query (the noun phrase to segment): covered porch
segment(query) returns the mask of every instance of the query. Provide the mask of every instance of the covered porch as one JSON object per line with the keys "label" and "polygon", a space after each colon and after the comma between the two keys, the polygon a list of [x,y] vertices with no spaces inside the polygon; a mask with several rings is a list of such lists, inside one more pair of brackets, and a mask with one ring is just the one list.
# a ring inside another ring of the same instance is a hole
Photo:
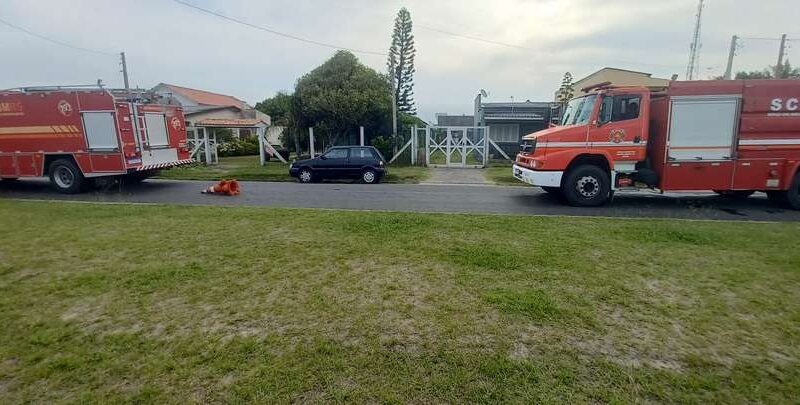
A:
{"label": "covered porch", "polygon": [[190,148],[190,157],[199,161],[203,158],[205,164],[219,164],[217,132],[222,129],[231,129],[232,136],[237,139],[241,138],[244,134],[251,134],[257,137],[259,144],[259,153],[261,166],[266,165],[267,155],[278,158],[282,163],[287,163],[267,138],[267,130],[269,123],[259,119],[228,119],[206,118],[187,127],[187,142]]}

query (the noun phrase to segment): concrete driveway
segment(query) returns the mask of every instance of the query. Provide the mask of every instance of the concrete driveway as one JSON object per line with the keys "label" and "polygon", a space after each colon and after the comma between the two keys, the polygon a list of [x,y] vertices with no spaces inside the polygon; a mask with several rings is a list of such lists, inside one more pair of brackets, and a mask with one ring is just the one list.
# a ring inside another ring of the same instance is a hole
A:
{"label": "concrete driveway", "polygon": [[0,198],[70,200],[101,202],[162,203],[217,205],[234,205],[431,212],[518,214],[539,215],[557,215],[702,219],[725,220],[800,221],[800,212],[776,207],[761,193],[744,200],[731,200],[711,194],[677,194],[663,195],[645,192],[635,193],[618,193],[611,205],[593,208],[577,208],[564,205],[556,198],[534,187],[513,187],[486,185],[409,185],[387,184],[370,185],[343,183],[302,184],[292,183],[242,182],[243,195],[235,197],[204,195],[199,192],[214,182],[206,181],[149,180],[139,185],[114,187],[77,195],[62,195],[51,190],[44,180],[29,180],[14,182],[0,182]]}

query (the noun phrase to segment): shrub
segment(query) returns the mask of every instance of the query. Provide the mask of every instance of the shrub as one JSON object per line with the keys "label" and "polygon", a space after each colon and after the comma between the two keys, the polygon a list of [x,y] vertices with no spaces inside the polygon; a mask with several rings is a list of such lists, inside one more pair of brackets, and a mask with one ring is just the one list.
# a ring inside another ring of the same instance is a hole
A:
{"label": "shrub", "polygon": [[219,145],[217,150],[220,157],[232,156],[259,155],[259,144],[257,138],[249,138],[247,139],[234,139]]}

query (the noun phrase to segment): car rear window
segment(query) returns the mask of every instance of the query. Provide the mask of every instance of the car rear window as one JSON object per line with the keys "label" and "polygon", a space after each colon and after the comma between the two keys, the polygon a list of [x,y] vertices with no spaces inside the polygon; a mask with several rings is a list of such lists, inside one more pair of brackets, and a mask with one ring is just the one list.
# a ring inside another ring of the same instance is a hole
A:
{"label": "car rear window", "polygon": [[353,148],[351,153],[352,153],[351,157],[358,159],[377,159],[378,157],[371,148]]}

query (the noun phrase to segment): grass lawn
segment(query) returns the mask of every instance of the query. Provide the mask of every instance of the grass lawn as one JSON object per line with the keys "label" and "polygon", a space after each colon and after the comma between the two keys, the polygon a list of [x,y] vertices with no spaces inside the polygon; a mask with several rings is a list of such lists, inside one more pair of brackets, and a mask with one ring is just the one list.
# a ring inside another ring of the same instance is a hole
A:
{"label": "grass lawn", "polygon": [[512,162],[509,161],[505,162],[494,162],[483,169],[484,175],[489,181],[499,185],[514,186],[524,186],[527,185],[515,179],[512,174]]}
{"label": "grass lawn", "polygon": [[0,402],[321,402],[566,402],[791,403],[800,391],[800,224],[785,224],[361,212],[346,211],[0,201]]}
{"label": "grass lawn", "polygon": [[[188,180],[217,180],[225,178],[232,178],[245,181],[297,181],[288,174],[289,166],[273,159],[265,166],[260,166],[259,156],[238,156],[234,157],[221,157],[218,165],[205,166],[201,164],[197,164],[169,169],[161,172],[158,178]],[[429,176],[429,169],[424,167],[398,166],[390,166],[388,175],[383,181],[389,183],[417,183]]]}

